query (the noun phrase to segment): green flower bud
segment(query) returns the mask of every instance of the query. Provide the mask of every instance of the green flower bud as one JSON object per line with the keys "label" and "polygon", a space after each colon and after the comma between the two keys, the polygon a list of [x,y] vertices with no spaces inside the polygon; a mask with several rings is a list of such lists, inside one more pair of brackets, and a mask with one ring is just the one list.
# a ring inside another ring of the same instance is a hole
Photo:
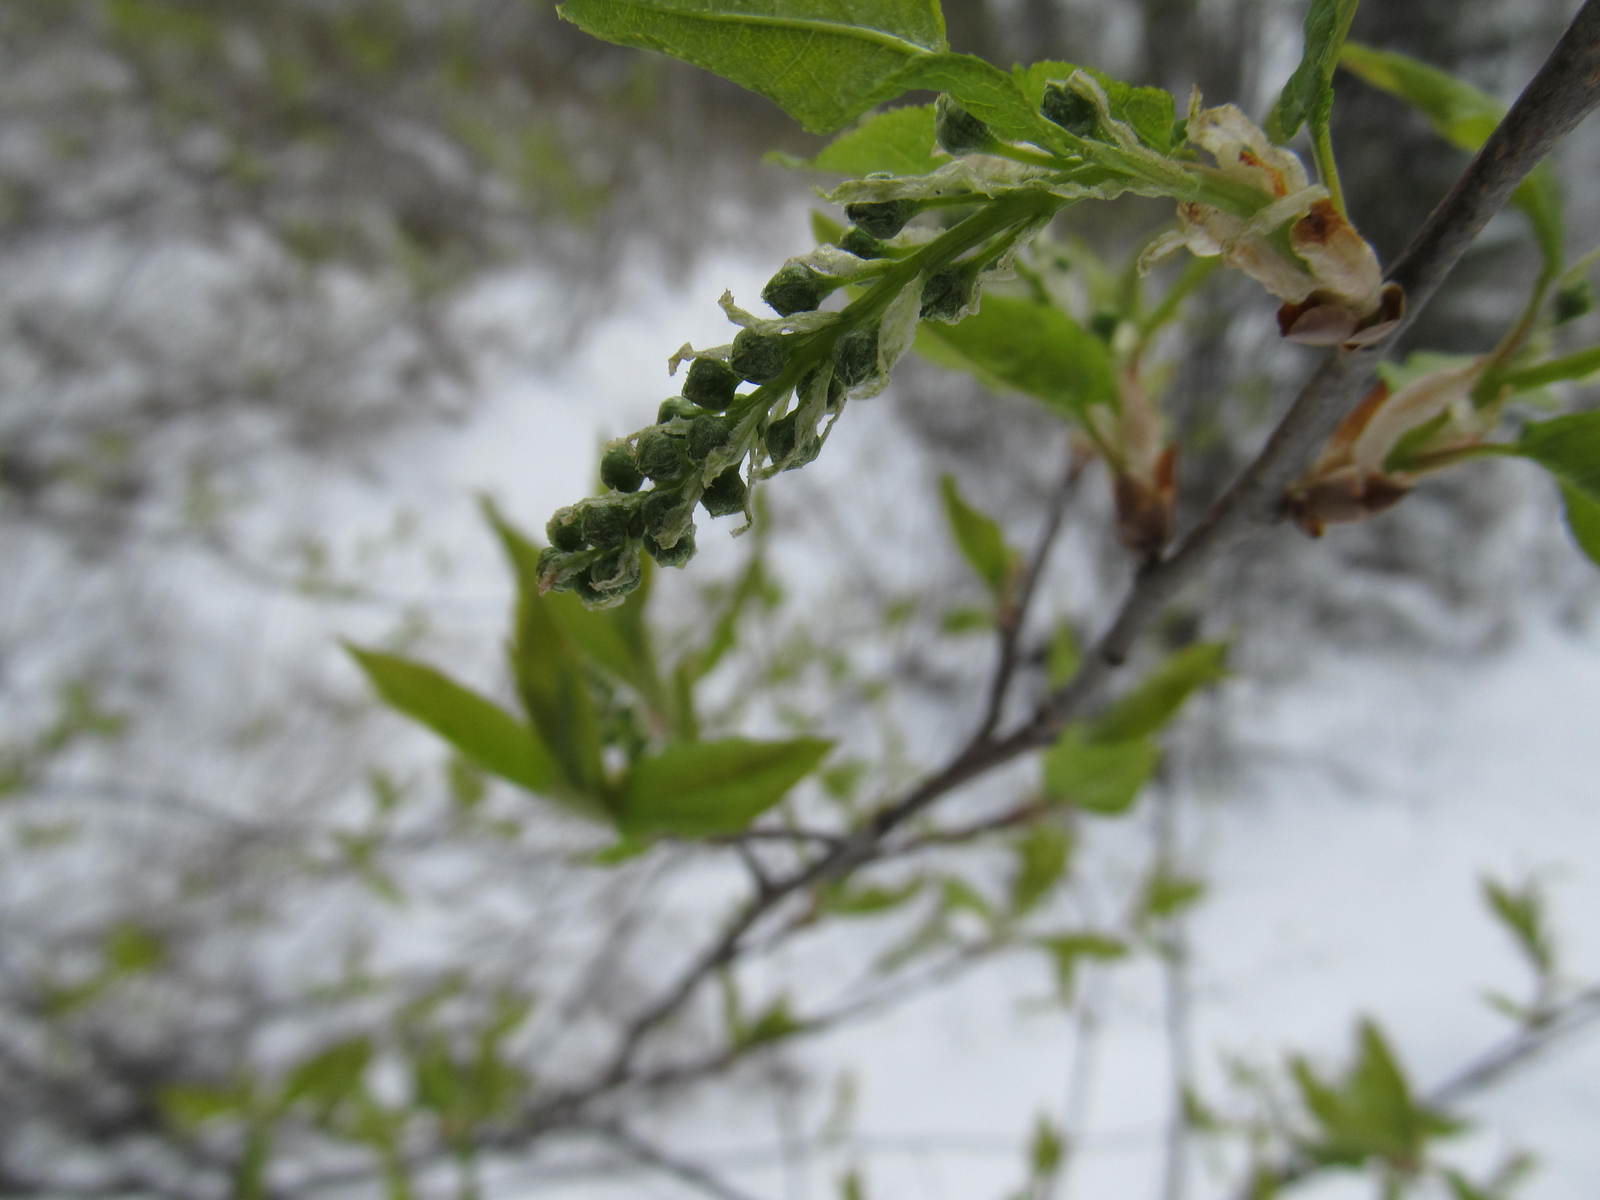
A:
{"label": "green flower bud", "polygon": [[562,592],[574,590],[578,582],[587,575],[589,556],[578,553],[566,553],[554,547],[548,547],[540,553],[537,565],[539,584],[542,589]]}
{"label": "green flower bud", "polygon": [[652,539],[659,546],[672,547],[688,531],[693,529],[692,515],[695,499],[692,494],[687,496],[680,491],[657,488],[646,494],[642,506],[643,525],[647,546]]}
{"label": "green flower bud", "polygon": [[803,428],[800,422],[801,414],[796,410],[768,425],[766,442],[769,456],[773,464],[784,470],[791,470],[805,465],[816,458],[820,450],[820,439],[812,430]]}
{"label": "green flower bud", "polygon": [[884,243],[857,226],[851,226],[839,242],[840,247],[849,253],[866,260],[875,260],[885,257],[887,248]]}
{"label": "green flower bud", "polygon": [[644,547],[659,565],[674,567],[683,567],[694,556],[696,548],[694,530],[691,525],[670,547],[663,546],[647,533],[644,539]]}
{"label": "green flower bud", "polygon": [[825,372],[828,374],[828,390],[825,402],[826,411],[836,413],[842,408],[846,398],[846,386],[833,371],[831,363],[813,369],[804,376],[797,388],[797,394],[806,398],[813,394],[819,376]]}
{"label": "green flower bud", "polygon": [[743,511],[747,496],[747,488],[738,466],[733,466],[715,478],[701,496],[700,502],[710,516],[717,517],[737,514]]}
{"label": "green flower bud", "polygon": [[833,279],[802,263],[788,263],[775,274],[764,287],[761,294],[762,299],[780,315],[787,316],[797,312],[813,311],[838,285]]}
{"label": "green flower bud", "polygon": [[898,234],[917,211],[917,203],[909,198],[877,202],[859,202],[848,204],[845,211],[848,219],[870,236],[880,239],[891,238]]}
{"label": "green flower bud", "polygon": [[741,377],[727,365],[715,359],[695,358],[689,365],[683,388],[683,397],[704,409],[722,412],[732,403]]}
{"label": "green flower bud", "polygon": [[635,502],[619,498],[596,498],[582,502],[579,506],[583,536],[588,544],[597,548],[607,548],[621,545],[631,536],[637,536],[636,521],[638,507]]}
{"label": "green flower bud", "polygon": [[642,576],[638,545],[625,546],[596,560],[591,566],[584,579],[590,589],[602,593],[616,593],[624,596],[637,588]]}
{"label": "green flower bud", "polygon": [[985,152],[997,141],[986,125],[957,104],[945,93],[938,97],[936,108],[936,139],[942,150],[954,156]]}
{"label": "green flower bud", "polygon": [[1584,316],[1596,306],[1595,292],[1588,280],[1580,280],[1557,291],[1554,304],[1554,318],[1557,325]]}
{"label": "green flower bud", "polygon": [[637,456],[638,468],[644,475],[657,482],[672,482],[681,478],[690,470],[691,460],[683,438],[670,435],[658,428],[642,431],[637,438]]}
{"label": "green flower bud", "polygon": [[546,534],[552,548],[560,551],[573,552],[581,550],[586,546],[585,537],[581,527],[580,511],[572,505],[560,509],[548,520],[546,527]]}
{"label": "green flower bud", "polygon": [[593,609],[613,608],[625,598],[626,592],[607,590],[595,587],[587,575],[581,576],[566,587],[559,588],[555,590],[570,590],[577,594],[586,607]]}
{"label": "green flower bud", "polygon": [[835,376],[845,388],[855,387],[875,377],[879,372],[878,349],[878,329],[874,328],[854,330],[840,337],[836,345],[835,358]]}
{"label": "green flower bud", "polygon": [[1089,330],[1098,338],[1107,344],[1111,343],[1121,322],[1121,318],[1116,313],[1102,310],[1095,313],[1091,316],[1088,325]]}
{"label": "green flower bud", "polygon": [[770,382],[781,374],[788,357],[789,349],[781,335],[760,333],[750,329],[744,329],[735,337],[730,354],[730,366],[740,377],[758,385]]}
{"label": "green flower bud", "polygon": [[1093,138],[1098,131],[1099,119],[1093,104],[1088,99],[1061,85],[1052,83],[1046,85],[1040,111],[1044,117],[1080,138]]}
{"label": "green flower bud", "polygon": [[937,272],[927,278],[922,291],[919,315],[923,318],[945,322],[958,321],[974,297],[977,285],[977,274],[971,268],[957,265]]}
{"label": "green flower bud", "polygon": [[656,424],[665,424],[676,418],[691,419],[699,415],[699,409],[694,403],[681,396],[674,396],[664,400],[658,408]]}
{"label": "green flower bud", "polygon": [[637,465],[636,453],[626,440],[620,439],[609,444],[602,456],[600,468],[600,477],[603,485],[623,493],[636,492],[642,484],[644,478]]}
{"label": "green flower bud", "polygon": [[735,424],[730,418],[718,415],[705,415],[696,419],[690,426],[687,442],[689,458],[696,463],[703,463],[714,452],[722,448],[730,440]]}

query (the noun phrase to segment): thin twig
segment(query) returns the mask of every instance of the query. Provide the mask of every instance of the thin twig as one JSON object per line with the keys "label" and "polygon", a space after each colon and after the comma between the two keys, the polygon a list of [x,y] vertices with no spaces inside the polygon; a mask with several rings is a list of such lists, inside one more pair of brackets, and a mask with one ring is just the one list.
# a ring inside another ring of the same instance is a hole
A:
{"label": "thin twig", "polygon": [[591,1127],[592,1131],[638,1162],[656,1169],[718,1200],[758,1200],[753,1195],[728,1184],[698,1163],[679,1158],[634,1133],[619,1123],[609,1123],[604,1125]]}
{"label": "thin twig", "polygon": [[997,727],[1003,713],[1005,700],[1017,668],[1019,640],[1050,553],[1057,540],[1065,513],[1075,493],[1088,458],[1069,442],[1067,467],[1061,481],[1051,498],[1044,523],[1013,595],[1003,607],[997,624],[998,640],[998,659],[991,681],[985,711],[979,725],[977,736],[985,738]]}

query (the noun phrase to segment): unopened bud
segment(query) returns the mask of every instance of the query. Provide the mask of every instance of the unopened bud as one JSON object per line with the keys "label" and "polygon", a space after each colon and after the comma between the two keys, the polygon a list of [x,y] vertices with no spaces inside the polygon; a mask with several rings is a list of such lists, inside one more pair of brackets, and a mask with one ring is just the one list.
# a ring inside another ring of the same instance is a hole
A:
{"label": "unopened bud", "polygon": [[732,368],[717,359],[697,358],[690,363],[683,386],[683,397],[704,409],[722,412],[732,403],[740,377]]}
{"label": "unopened bud", "polygon": [[548,520],[546,527],[546,534],[551,546],[558,551],[573,552],[584,549],[586,543],[582,529],[579,510],[571,505],[560,509]]}
{"label": "unopened bud", "polygon": [[690,468],[691,460],[683,438],[669,435],[657,427],[639,433],[637,440],[637,460],[639,470],[647,477],[658,482],[672,482],[682,478]]}
{"label": "unopened bud", "polygon": [[1051,83],[1046,85],[1040,110],[1044,117],[1079,138],[1092,138],[1097,134],[1099,118],[1094,106],[1087,98],[1059,84]]}
{"label": "unopened bud", "polygon": [[957,156],[983,152],[994,146],[996,140],[986,125],[957,104],[946,94],[941,94],[937,99],[935,130],[937,143],[948,155]]}
{"label": "unopened bud", "polygon": [[699,415],[699,409],[694,403],[682,396],[675,396],[664,399],[658,408],[656,424],[666,424],[676,418],[692,419]]}
{"label": "unopened bud", "polygon": [[692,525],[669,547],[663,546],[647,533],[644,539],[644,547],[659,565],[674,567],[683,567],[694,556],[696,549],[694,530]]}
{"label": "unopened bud", "polygon": [[787,264],[774,275],[762,290],[761,298],[781,316],[815,310],[838,285],[833,279],[802,263],[792,262]]}
{"label": "unopened bud", "polygon": [[761,333],[751,329],[744,329],[735,337],[730,354],[730,366],[741,378],[758,385],[770,382],[780,375],[787,361],[789,349],[781,335]]}
{"label": "unopened bud", "polygon": [[845,233],[839,243],[840,247],[849,253],[865,260],[875,260],[885,257],[886,247],[884,243],[857,226],[852,226]]}
{"label": "unopened bud", "polygon": [[747,488],[737,465],[721,473],[707,486],[700,499],[700,503],[711,516],[716,517],[732,515],[743,511],[747,496]]}
{"label": "unopened bud", "polygon": [[601,457],[600,477],[603,485],[623,493],[636,492],[642,484],[644,477],[638,467],[635,452],[626,440],[619,440],[610,444]]}
{"label": "unopened bud", "polygon": [[690,459],[696,463],[704,463],[710,455],[728,443],[735,423],[727,417],[719,415],[704,415],[696,419],[690,426],[687,442],[687,448]]}
{"label": "unopened bud", "polygon": [[929,275],[922,289],[919,315],[924,319],[951,322],[959,320],[973,301],[976,288],[976,274],[970,267],[953,266]]}
{"label": "unopened bud", "polygon": [[878,239],[891,238],[898,234],[917,211],[917,204],[908,198],[886,201],[865,201],[848,204],[845,211],[848,219],[867,234]]}
{"label": "unopened bud", "polygon": [[619,546],[639,531],[634,528],[638,506],[633,500],[602,497],[585,501],[579,507],[583,538],[588,544],[597,548],[607,548]]}
{"label": "unopened bud", "polygon": [[880,369],[878,350],[878,328],[852,330],[840,337],[836,346],[835,361],[835,377],[847,388],[855,387],[877,376]]}

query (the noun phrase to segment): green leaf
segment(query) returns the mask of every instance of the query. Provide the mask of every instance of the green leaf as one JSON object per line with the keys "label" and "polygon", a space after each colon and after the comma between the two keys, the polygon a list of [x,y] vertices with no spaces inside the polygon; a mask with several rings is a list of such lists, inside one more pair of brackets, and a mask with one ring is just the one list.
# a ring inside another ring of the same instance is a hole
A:
{"label": "green leaf", "polygon": [[807,129],[828,133],[913,85],[900,82],[913,65],[945,50],[944,24],[937,0],[858,0],[846,6],[834,0],[566,0],[557,12],[594,36],[623,45],[665,53],[711,71],[773,100]]}
{"label": "green leaf", "polygon": [[1081,728],[1069,728],[1043,757],[1044,790],[1050,799],[1066,803],[1084,811],[1107,816],[1121,815],[1129,810],[1153,772],[1159,759],[1159,747],[1147,737],[1113,742],[1090,742]]}
{"label": "green leaf", "polygon": [[1063,621],[1057,626],[1049,645],[1047,664],[1047,676],[1049,685],[1053,688],[1062,687],[1075,676],[1081,664],[1082,654],[1078,635],[1074,627],[1068,622]]}
{"label": "green leaf", "polygon": [[1554,949],[1545,923],[1543,895],[1532,881],[1516,891],[1486,877],[1481,884],[1485,900],[1494,914],[1507,929],[1536,972],[1544,976],[1554,969]]}
{"label": "green leaf", "polygon": [[819,908],[831,914],[844,917],[876,916],[896,909],[919,894],[924,884],[922,878],[913,878],[898,887],[889,887],[869,885],[853,886],[846,880],[836,881],[820,890],[817,901]]}
{"label": "green leaf", "polygon": [[947,92],[970,114],[981,121],[1001,140],[1028,141],[1054,130],[1038,113],[1036,104],[1030,104],[1011,75],[983,59],[969,54],[944,53],[923,58],[912,65],[901,82],[903,87]]}
{"label": "green leaf", "polygon": [[1014,843],[1017,860],[1011,883],[1011,911],[1014,916],[1022,916],[1032,910],[1066,874],[1074,841],[1065,830],[1049,824],[1036,824]]}
{"label": "green leaf", "polygon": [[131,923],[121,923],[113,928],[105,937],[104,952],[110,971],[119,974],[134,974],[153,970],[162,965],[166,957],[166,944],[160,936],[145,928]]}
{"label": "green leaf", "polygon": [[1530,459],[1547,469],[1560,482],[1569,528],[1578,544],[1593,562],[1600,566],[1600,412],[1573,414],[1525,426],[1518,442],[1501,451]]}
{"label": "green leaf", "polygon": [[636,763],[625,781],[618,811],[619,826],[626,837],[657,835],[704,837],[738,832],[776,803],[830,751],[832,742],[807,738],[780,742],[763,742],[737,739],[673,745]]}
{"label": "green leaf", "polygon": [[1045,952],[1052,965],[1059,997],[1063,1003],[1070,1003],[1074,992],[1078,965],[1082,959],[1110,961],[1127,956],[1127,946],[1119,940],[1096,934],[1075,933],[1041,939],[1035,944]]}
{"label": "green leaf", "polygon": [[280,1102],[285,1108],[301,1100],[308,1100],[324,1111],[331,1109],[350,1096],[360,1084],[371,1060],[373,1048],[370,1037],[360,1036],[336,1043],[300,1063],[290,1073],[285,1082]]}
{"label": "green leaf", "polygon": [[1325,125],[1332,110],[1332,77],[1357,7],[1358,0],[1310,0],[1304,24],[1304,44],[1302,60],[1285,85],[1268,120],[1267,131],[1273,141],[1286,142],[1307,122]]}
{"label": "green leaf", "polygon": [[157,1103],[167,1121],[185,1132],[191,1132],[204,1123],[224,1117],[245,1115],[251,1110],[252,1100],[248,1088],[237,1086],[212,1086],[196,1084],[175,1084],[162,1087],[156,1097]]}
{"label": "green leaf", "polygon": [[1053,1179],[1060,1169],[1065,1157],[1066,1147],[1065,1140],[1056,1126],[1047,1117],[1040,1115],[1037,1120],[1030,1144],[1029,1155],[1031,1172],[1035,1181],[1047,1181]]}
{"label": "green leaf", "polygon": [[1203,897],[1207,886],[1203,880],[1174,874],[1163,868],[1153,872],[1147,880],[1139,904],[1140,919],[1166,919],[1176,915],[1196,903]]}
{"label": "green leaf", "polygon": [[[1492,96],[1440,70],[1398,52],[1377,50],[1355,43],[1345,43],[1340,56],[1340,64],[1369,84],[1408,102],[1426,116],[1441,136],[1464,151],[1475,152],[1482,146],[1504,115],[1505,107]],[[1527,216],[1541,250],[1546,272],[1552,274],[1560,271],[1565,258],[1563,204],[1559,182],[1550,166],[1541,162],[1515,190],[1511,201]]]}
{"label": "green leaf", "polygon": [[1193,644],[1175,653],[1090,725],[1087,736],[1091,742],[1115,742],[1143,737],[1158,731],[1170,721],[1193,692],[1226,677],[1227,644],[1218,642]]}
{"label": "green leaf", "polygon": [[1529,390],[1557,382],[1586,379],[1600,372],[1600,346],[1595,346],[1531,367],[1519,369],[1504,376],[1501,381],[1517,391]]}
{"label": "green leaf", "polygon": [[1003,532],[996,521],[968,504],[962,496],[952,475],[944,474],[939,482],[947,522],[961,554],[987,586],[998,602],[1004,603],[1013,583],[1019,562],[1018,554],[1005,544]]}
{"label": "green leaf", "polygon": [[746,1048],[778,1041],[803,1030],[804,1026],[791,1012],[787,998],[779,998],[743,1029],[738,1044]]}
{"label": "green leaf", "polygon": [[[858,177],[878,172],[909,176],[927,174],[950,159],[938,149],[935,141],[934,104],[902,107],[870,116],[855,127],[840,134],[812,159],[805,159],[784,155],[770,155],[782,165]],[[822,236],[817,239],[823,242],[836,241],[836,231],[833,236]]]}
{"label": "green leaf", "polygon": [[840,1179],[840,1200],[867,1200],[867,1194],[862,1177],[858,1169],[853,1168]]}
{"label": "green leaf", "polygon": [[558,776],[550,753],[534,731],[490,701],[430,667],[401,657],[346,644],[347,649],[385,702],[399,712],[431,729],[475,765],[535,793],[548,793]]}
{"label": "green leaf", "polygon": [[979,311],[956,325],[926,322],[918,330],[916,349],[936,365],[968,372],[990,389],[1018,391],[1035,399],[1062,416],[1082,420],[1089,407],[1099,404],[1115,407],[1118,394],[1109,349],[1059,308],[1030,300],[985,293]]}
{"label": "green leaf", "polygon": [[519,589],[515,634],[510,650],[510,660],[523,708],[553,759],[563,792],[581,798],[590,811],[606,811],[608,792],[597,709],[584,658],[558,615],[558,605],[549,602],[571,598],[555,595],[539,596],[535,590]]}

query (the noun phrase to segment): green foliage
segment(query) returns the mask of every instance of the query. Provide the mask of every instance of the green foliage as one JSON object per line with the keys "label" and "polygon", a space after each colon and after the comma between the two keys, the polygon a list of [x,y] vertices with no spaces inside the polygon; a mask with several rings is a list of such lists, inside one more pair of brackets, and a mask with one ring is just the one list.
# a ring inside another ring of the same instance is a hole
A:
{"label": "green foliage", "polygon": [[1097,815],[1116,816],[1128,812],[1153,773],[1160,756],[1159,747],[1147,737],[1116,741],[1090,740],[1081,728],[1073,727],[1064,732],[1043,757],[1044,791],[1049,798]]}
{"label": "green foliage", "polygon": [[[1378,50],[1355,43],[1345,43],[1339,62],[1366,82],[1399,97],[1420,111],[1447,142],[1473,153],[1486,141],[1504,114],[1504,105],[1474,86],[1398,52]],[[1550,165],[1541,163],[1514,191],[1512,201],[1528,218],[1549,274],[1560,272],[1564,259],[1564,222],[1559,184]]]}
{"label": "green foliage", "polygon": [[1428,1140],[1460,1131],[1461,1124],[1429,1110],[1413,1098],[1405,1076],[1377,1025],[1366,1019],[1359,1026],[1357,1059],[1342,1081],[1322,1080],[1302,1057],[1291,1060],[1291,1071],[1306,1108],[1317,1124],[1317,1135],[1306,1144],[1306,1152],[1320,1162],[1352,1166],[1377,1158],[1403,1174],[1419,1170]]}
{"label": "green foliage", "polygon": [[770,98],[806,128],[820,133],[834,130],[908,88],[913,67],[945,50],[944,24],[937,0],[863,0],[844,9],[829,0],[567,0],[557,10],[590,34],[623,45],[666,53],[711,71]]}
{"label": "green foliage", "polygon": [[735,739],[672,745],[637,762],[622,787],[616,816],[624,836],[641,837],[656,835],[703,837],[737,832],[784,798],[788,791],[818,765],[833,743],[807,738],[781,742],[765,742]]}
{"label": "green foliage", "polygon": [[286,1077],[279,1100],[283,1108],[304,1103],[324,1116],[351,1099],[359,1088],[372,1060],[374,1048],[370,1037],[359,1036],[332,1044],[297,1064]]}
{"label": "green foliage", "polygon": [[1486,877],[1482,882],[1483,896],[1491,911],[1502,923],[1536,974],[1542,977],[1548,976],[1555,970],[1555,953],[1553,941],[1546,926],[1544,895],[1532,881],[1517,890]]}
{"label": "green foliage", "polygon": [[1014,844],[1017,859],[1010,885],[1011,912],[1013,916],[1023,916],[1035,909],[1067,874],[1074,842],[1069,832],[1050,824],[1038,823],[1017,838]]}
{"label": "green foliage", "polygon": [[1268,134],[1276,141],[1287,141],[1305,124],[1325,128],[1331,115],[1333,101],[1332,78],[1340,59],[1340,53],[1358,5],[1358,0],[1310,0],[1304,26],[1304,44],[1302,60],[1284,87],[1267,123]]}
{"label": "green foliage", "polygon": [[1051,966],[1059,1000],[1069,1006],[1074,998],[1078,969],[1084,961],[1111,962],[1127,957],[1128,947],[1122,940],[1098,934],[1075,932],[1041,938],[1035,943],[1045,954]]}
{"label": "green foliage", "polygon": [[902,107],[869,116],[856,126],[838,135],[812,159],[802,159],[779,155],[775,159],[788,166],[857,177],[880,171],[906,176],[924,175],[948,161],[948,156],[940,152],[935,142],[935,105]]}
{"label": "green foliage", "polygon": [[1135,688],[1112,705],[1086,732],[1091,742],[1122,742],[1152,734],[1166,725],[1195,691],[1226,678],[1226,643],[1194,643],[1175,653],[1142,680]]}
{"label": "green foliage", "polygon": [[531,792],[545,793],[553,786],[557,774],[552,756],[532,730],[490,701],[460,685],[433,668],[393,655],[349,645],[345,646],[387,705],[434,731],[474,764]]}
{"label": "green foliage", "polygon": [[963,557],[987,587],[998,603],[1003,604],[1012,589],[1020,562],[1018,554],[1006,544],[1000,525],[990,517],[969,505],[961,495],[953,475],[945,474],[940,479],[940,490],[947,522],[955,542]]}
{"label": "green foliage", "polygon": [[1020,392],[1037,400],[1063,417],[1081,421],[1093,406],[1115,407],[1118,403],[1113,366],[1107,346],[1058,307],[1025,299],[986,293],[977,313],[955,325],[925,324],[918,330],[917,351],[936,365],[969,373],[992,390]]}
{"label": "green foliage", "polygon": [[1600,566],[1600,413],[1577,413],[1527,425],[1518,441],[1510,446],[1491,448],[1496,452],[1517,455],[1534,461],[1551,473],[1559,483],[1565,506],[1568,525],[1576,543],[1592,561]]}

